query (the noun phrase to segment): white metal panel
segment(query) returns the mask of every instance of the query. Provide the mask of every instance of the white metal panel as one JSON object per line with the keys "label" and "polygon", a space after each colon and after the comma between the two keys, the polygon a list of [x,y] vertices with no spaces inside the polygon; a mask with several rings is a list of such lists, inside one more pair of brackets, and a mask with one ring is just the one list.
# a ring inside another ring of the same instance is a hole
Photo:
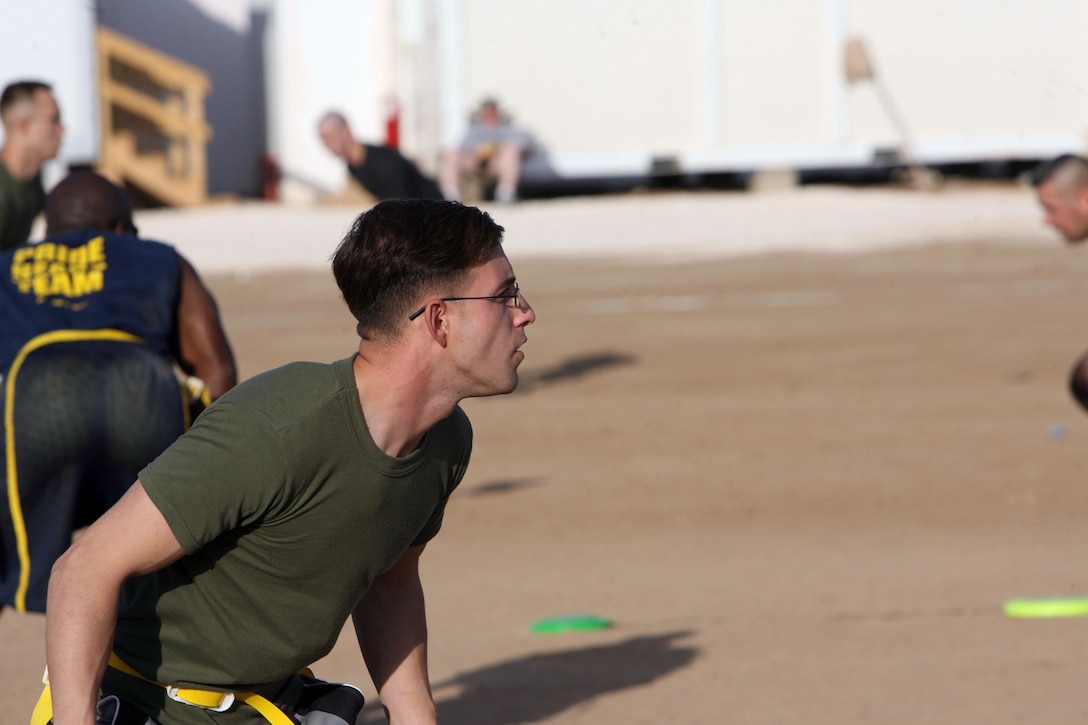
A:
{"label": "white metal panel", "polygon": [[522,124],[539,136],[559,174],[584,175],[646,173],[654,156],[678,158],[684,171],[735,170],[761,165],[859,163],[871,155],[848,138],[845,81],[841,74],[844,0],[777,0],[773,3],[755,3],[744,0],[707,0],[580,3],[570,0],[536,3],[525,0],[463,0],[465,86],[473,103],[488,95],[498,96]]}
{"label": "white metal panel", "polygon": [[[847,31],[865,39],[879,77],[905,121],[923,157],[992,155],[1005,149],[1018,154],[1083,144],[1088,117],[1088,62],[1085,38],[1088,27],[1088,3],[1078,0],[848,0]],[[870,83],[860,83],[849,92],[851,135],[854,139],[883,145],[899,140]]]}
{"label": "white metal panel", "polygon": [[464,109],[471,104],[466,87],[467,81],[465,51],[464,9],[461,0],[442,0],[438,6],[439,60],[437,72],[440,78],[438,89],[439,97],[439,121],[441,130],[437,142],[440,150],[455,147],[467,127]]}
{"label": "white metal panel", "polygon": [[599,0],[589,3],[578,0],[465,0],[467,90],[472,106],[488,95],[497,95],[521,123],[557,152],[603,154],[637,151],[643,154],[673,152],[707,138],[702,119],[706,111],[706,96],[701,77],[700,20],[702,3],[697,0]]}
{"label": "white metal panel", "polygon": [[727,0],[721,19],[723,86],[718,92],[724,95],[725,110],[721,135],[729,147],[836,143],[838,134],[835,85],[840,80],[829,71],[840,55],[833,32],[834,4],[829,0],[779,0],[756,3],[745,0]]}

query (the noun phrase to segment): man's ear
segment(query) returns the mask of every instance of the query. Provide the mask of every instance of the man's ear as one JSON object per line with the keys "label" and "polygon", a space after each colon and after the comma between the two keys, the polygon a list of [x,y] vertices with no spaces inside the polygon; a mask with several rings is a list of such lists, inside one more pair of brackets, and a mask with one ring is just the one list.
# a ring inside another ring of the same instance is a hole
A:
{"label": "man's ear", "polygon": [[450,320],[448,316],[448,306],[442,300],[432,300],[426,307],[424,312],[417,321],[425,324],[430,335],[437,343],[443,347],[447,346],[449,342],[449,328]]}

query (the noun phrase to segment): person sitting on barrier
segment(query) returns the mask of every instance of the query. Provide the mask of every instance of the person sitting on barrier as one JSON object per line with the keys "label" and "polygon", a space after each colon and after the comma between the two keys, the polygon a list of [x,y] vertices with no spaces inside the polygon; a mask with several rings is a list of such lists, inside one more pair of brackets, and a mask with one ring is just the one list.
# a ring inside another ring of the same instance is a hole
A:
{"label": "person sitting on barrier", "polygon": [[530,134],[515,126],[495,99],[486,99],[471,117],[469,127],[456,148],[444,152],[440,181],[443,194],[450,199],[461,199],[460,182],[462,174],[473,174],[483,172],[496,178],[495,200],[504,203],[515,202],[517,198],[522,159],[531,150],[533,143]]}

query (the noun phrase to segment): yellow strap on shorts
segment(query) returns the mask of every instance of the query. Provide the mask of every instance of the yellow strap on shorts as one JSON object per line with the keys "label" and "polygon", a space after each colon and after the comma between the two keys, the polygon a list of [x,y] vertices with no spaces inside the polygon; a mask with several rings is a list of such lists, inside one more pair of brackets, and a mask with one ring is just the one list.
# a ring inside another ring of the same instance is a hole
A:
{"label": "yellow strap on shorts", "polygon": [[[273,703],[266,698],[256,693],[242,692],[228,692],[190,688],[181,688],[161,683],[145,677],[130,667],[115,654],[111,653],[108,666],[124,673],[165,689],[169,697],[181,703],[214,711],[223,711],[230,707],[237,699],[257,710],[270,725],[297,725],[293,719],[288,716]],[[53,714],[51,691],[46,672],[45,686],[32,714],[31,725],[47,725]]]}
{"label": "yellow strap on shorts", "polygon": [[7,489],[8,502],[19,563],[19,577],[14,599],[14,608],[20,612],[26,612],[26,597],[29,586],[31,563],[27,531],[22,509],[18,484],[18,469],[16,460],[14,415],[15,407],[16,381],[21,367],[29,355],[36,350],[45,346],[58,343],[105,340],[142,344],[144,340],[134,335],[114,329],[87,330],[73,330],[63,329],[49,332],[34,337],[21,348],[8,369],[5,385],[5,394],[3,415],[6,457]]}

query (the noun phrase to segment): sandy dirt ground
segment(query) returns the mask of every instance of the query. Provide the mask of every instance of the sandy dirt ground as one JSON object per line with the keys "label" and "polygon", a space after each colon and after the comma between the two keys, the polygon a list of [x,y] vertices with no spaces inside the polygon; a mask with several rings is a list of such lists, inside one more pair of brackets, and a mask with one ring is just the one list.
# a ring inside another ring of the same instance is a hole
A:
{"label": "sandy dirt ground", "polygon": [[[431,630],[431,669],[441,721],[448,724],[567,723],[605,725],[650,723],[855,724],[1067,723],[1085,720],[1088,707],[1083,681],[1088,619],[1018,620],[1004,616],[1001,605],[1013,597],[1088,594],[1088,577],[1078,554],[1088,539],[1085,469],[1088,418],[1065,392],[1067,370],[1088,344],[1088,251],[964,238],[961,243],[841,254],[780,253],[694,262],[511,256],[539,320],[530,330],[520,390],[511,396],[465,402],[477,435],[473,463],[422,563]],[[329,274],[308,272],[210,276],[245,377],[293,359],[331,360],[351,354],[356,341]],[[0,616],[0,709],[4,722],[25,722],[37,692],[43,658],[41,617]],[[348,635],[315,669],[320,676],[357,682],[377,701]],[[593,633],[537,635],[528,626],[542,617],[589,612],[612,619],[613,628]],[[383,722],[379,706],[370,704],[360,723]]]}

